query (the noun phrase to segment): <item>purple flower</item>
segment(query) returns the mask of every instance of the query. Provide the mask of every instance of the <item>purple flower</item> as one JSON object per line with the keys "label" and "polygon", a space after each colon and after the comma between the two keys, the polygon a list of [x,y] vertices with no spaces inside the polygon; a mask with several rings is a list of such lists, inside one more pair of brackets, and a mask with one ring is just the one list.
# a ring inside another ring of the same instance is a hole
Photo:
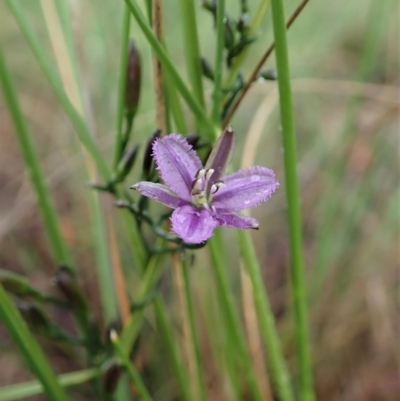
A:
{"label": "purple flower", "polygon": [[244,169],[230,175],[224,176],[225,167],[229,163],[234,147],[234,131],[229,127],[221,135],[209,157],[204,167],[195,152],[182,135],[171,134],[154,142],[153,153],[159,173],[166,185],[149,182],[139,182],[131,187],[143,195],[175,209],[171,218],[173,231],[183,240],[188,243],[200,243],[211,237],[214,229],[221,225],[241,229],[258,229],[259,225],[256,219],[237,213],[242,210],[254,207],[267,200],[279,185],[272,170],[259,166]]}

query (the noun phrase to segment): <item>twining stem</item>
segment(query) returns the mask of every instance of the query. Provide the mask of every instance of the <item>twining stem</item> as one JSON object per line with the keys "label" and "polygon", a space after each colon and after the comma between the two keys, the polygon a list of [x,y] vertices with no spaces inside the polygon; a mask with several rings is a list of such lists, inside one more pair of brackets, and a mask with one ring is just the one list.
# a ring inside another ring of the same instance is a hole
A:
{"label": "twining stem", "polygon": [[[257,77],[259,72],[264,64],[272,53],[275,48],[275,43],[272,43],[259,61],[248,79],[246,83],[235,102],[231,107],[228,113],[223,122],[223,128],[227,127],[232,118],[243,99],[255,81]],[[309,0],[303,0],[296,9],[291,16],[288,21],[286,25],[287,29],[289,29],[305,7]]]}
{"label": "twining stem", "polygon": [[212,118],[214,122],[217,126],[220,126],[221,120],[221,113],[220,113],[222,94],[223,61],[224,41],[224,29],[225,7],[225,0],[217,0],[217,7],[216,28],[217,32],[216,45],[215,68],[214,81],[213,104],[212,111]]}
{"label": "twining stem", "polygon": [[7,329],[18,346],[22,354],[30,368],[40,381],[50,400],[55,401],[69,401],[69,398],[62,387],[61,387],[55,374],[45,356],[14,305],[8,297],[0,283],[0,319]]}
{"label": "twining stem", "polygon": [[[239,74],[240,68],[245,60],[250,50],[251,46],[247,46],[238,56],[233,59],[232,64],[230,68],[226,78],[224,81],[224,87],[229,88],[234,82]],[[270,4],[270,0],[260,0],[258,6],[252,14],[253,15],[248,33],[248,37],[249,36],[255,35],[260,26],[265,15],[268,9]]]}
{"label": "twining stem", "polygon": [[261,334],[267,351],[268,359],[271,375],[276,386],[277,392],[281,401],[290,401],[294,400],[291,390],[291,386],[288,372],[284,360],[277,332],[275,328],[275,321],[266,293],[260,268],[249,231],[238,231],[240,251],[248,275],[251,281],[255,306],[257,311],[257,315]]}
{"label": "twining stem", "polygon": [[185,314],[188,321],[190,341],[189,340],[191,359],[194,363],[194,366],[197,391],[196,392],[198,400],[207,401],[207,397],[204,378],[201,361],[199,344],[195,319],[195,314],[192,296],[192,291],[190,283],[189,267],[183,257],[179,266],[181,269],[184,283],[184,304],[186,312]]}
{"label": "twining stem", "polygon": [[223,255],[223,249],[220,232],[216,231],[213,236],[208,242],[210,252],[213,263],[217,289],[220,300],[222,314],[225,321],[225,326],[229,336],[228,342],[231,348],[236,353],[236,362],[239,362],[243,370],[249,386],[249,390],[252,396],[255,401],[262,401],[262,397],[248,352],[246,348],[245,338],[240,326],[233,299],[230,292],[226,270],[226,266]]}
{"label": "twining stem", "polygon": [[154,52],[157,56],[164,67],[166,73],[168,73],[170,78],[174,83],[175,87],[179,91],[189,107],[205,127],[204,136],[210,139],[214,139],[216,132],[216,128],[208,118],[204,109],[193,96],[178,72],[173,63],[152,31],[151,28],[144,17],[136,1],[134,0],[125,0],[138,24],[146,37]]}
{"label": "twining stem", "polygon": [[286,189],[286,195],[288,207],[288,217],[290,244],[291,266],[291,282],[295,320],[296,343],[298,354],[298,364],[301,384],[300,399],[304,401],[311,401],[315,399],[313,388],[313,383],[310,353],[305,293],[303,249],[302,240],[302,226],[300,202],[300,194],[297,176],[297,167],[296,142],[289,65],[284,9],[282,0],[272,0],[272,14],[276,53],[276,58],[280,99],[280,107],[284,154]]}
{"label": "twining stem", "polygon": [[116,352],[116,353],[127,370],[137,389],[139,395],[143,401],[153,401],[153,399],[149,393],[138,372],[135,368],[133,364],[129,359],[122,346],[119,340],[117,332],[113,329],[110,334],[110,338]]}
{"label": "twining stem", "polygon": [[184,364],[177,350],[175,343],[173,334],[170,327],[169,319],[166,312],[166,309],[160,297],[158,295],[154,301],[154,311],[157,321],[157,325],[164,342],[168,356],[168,360],[172,367],[184,401],[194,401],[194,397],[190,390],[189,383]]}
{"label": "twining stem", "polygon": [[17,98],[15,89],[3,55],[2,49],[0,47],[0,80],[3,91],[3,95],[11,117],[14,124],[16,133],[25,162],[26,167],[33,186],[37,195],[37,199],[52,251],[57,263],[72,266],[72,257],[64,239],[61,233],[57,213],[45,183],[44,177],[40,167],[39,159],[30,136],[29,129]]}

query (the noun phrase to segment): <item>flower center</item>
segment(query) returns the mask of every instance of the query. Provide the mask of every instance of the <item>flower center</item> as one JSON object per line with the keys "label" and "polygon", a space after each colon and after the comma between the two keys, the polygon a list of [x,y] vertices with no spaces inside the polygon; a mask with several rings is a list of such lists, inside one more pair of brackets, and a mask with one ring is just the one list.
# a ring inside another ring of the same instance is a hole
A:
{"label": "flower center", "polygon": [[212,197],[218,190],[218,189],[225,184],[221,181],[212,182],[212,176],[215,170],[211,168],[206,170],[201,168],[196,174],[195,179],[192,183],[192,187],[191,192],[192,202],[193,206],[200,208],[211,208],[212,201]]}

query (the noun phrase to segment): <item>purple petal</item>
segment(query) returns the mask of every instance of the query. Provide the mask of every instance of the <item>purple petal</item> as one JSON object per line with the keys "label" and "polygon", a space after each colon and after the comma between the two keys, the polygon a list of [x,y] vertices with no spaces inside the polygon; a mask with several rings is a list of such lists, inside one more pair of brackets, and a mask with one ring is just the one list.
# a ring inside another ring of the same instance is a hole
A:
{"label": "purple petal", "polygon": [[153,146],[153,153],[157,164],[158,170],[164,182],[181,198],[190,201],[191,199],[191,186],[197,172],[202,166],[198,156],[183,136],[175,134],[171,134],[160,139],[156,140]]}
{"label": "purple petal", "polygon": [[273,171],[264,167],[255,166],[250,168],[239,171],[223,178],[224,186],[220,188],[213,198],[213,205],[218,209],[226,209],[232,211],[237,211],[254,207],[268,199],[274,191],[278,188],[279,184],[275,177]]}
{"label": "purple petal", "polygon": [[251,217],[247,216],[237,213],[232,213],[229,211],[222,209],[217,209],[215,214],[215,218],[217,218],[221,225],[233,228],[242,229],[259,229],[259,224],[257,220]]}
{"label": "purple petal", "polygon": [[164,185],[150,182],[140,182],[130,187],[130,188],[136,190],[143,195],[172,208],[177,208],[182,204],[182,200],[175,195],[169,188]]}
{"label": "purple petal", "polygon": [[233,151],[235,143],[234,132],[231,127],[229,127],[223,131],[215,145],[206,163],[205,168],[206,170],[210,168],[214,169],[214,172],[212,176],[212,181],[214,182],[220,179],[224,172],[227,166],[230,161]]}
{"label": "purple petal", "polygon": [[215,219],[210,211],[206,209],[201,209],[187,205],[178,208],[174,211],[171,218],[172,224],[172,230],[183,240],[187,243],[191,243],[195,244],[200,243],[210,238],[214,229],[219,225],[219,222]]}

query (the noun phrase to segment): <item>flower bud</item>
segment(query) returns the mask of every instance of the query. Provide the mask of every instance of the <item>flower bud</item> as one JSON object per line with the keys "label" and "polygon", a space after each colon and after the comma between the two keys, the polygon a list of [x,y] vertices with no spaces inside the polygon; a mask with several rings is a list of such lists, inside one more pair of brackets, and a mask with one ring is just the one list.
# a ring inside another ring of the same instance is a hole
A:
{"label": "flower bud", "polygon": [[276,81],[278,78],[277,73],[275,69],[267,68],[269,69],[265,68],[261,70],[258,76],[257,80],[267,80]]}
{"label": "flower bud", "polygon": [[157,130],[153,132],[147,143],[144,155],[143,164],[143,173],[147,178],[150,174],[152,169],[153,161],[153,144],[156,139],[160,137],[161,133],[161,129],[157,129]]}
{"label": "flower bud", "polygon": [[228,67],[230,67],[232,63],[233,58],[237,57],[245,48],[254,42],[257,38],[253,36],[247,36],[241,38],[240,41],[231,48],[229,50],[227,57],[227,63]]}
{"label": "flower bud", "polygon": [[125,105],[127,114],[133,116],[136,112],[138,106],[140,94],[141,84],[141,64],[140,55],[138,50],[133,40],[130,40],[129,44],[126,77],[126,88]]}

